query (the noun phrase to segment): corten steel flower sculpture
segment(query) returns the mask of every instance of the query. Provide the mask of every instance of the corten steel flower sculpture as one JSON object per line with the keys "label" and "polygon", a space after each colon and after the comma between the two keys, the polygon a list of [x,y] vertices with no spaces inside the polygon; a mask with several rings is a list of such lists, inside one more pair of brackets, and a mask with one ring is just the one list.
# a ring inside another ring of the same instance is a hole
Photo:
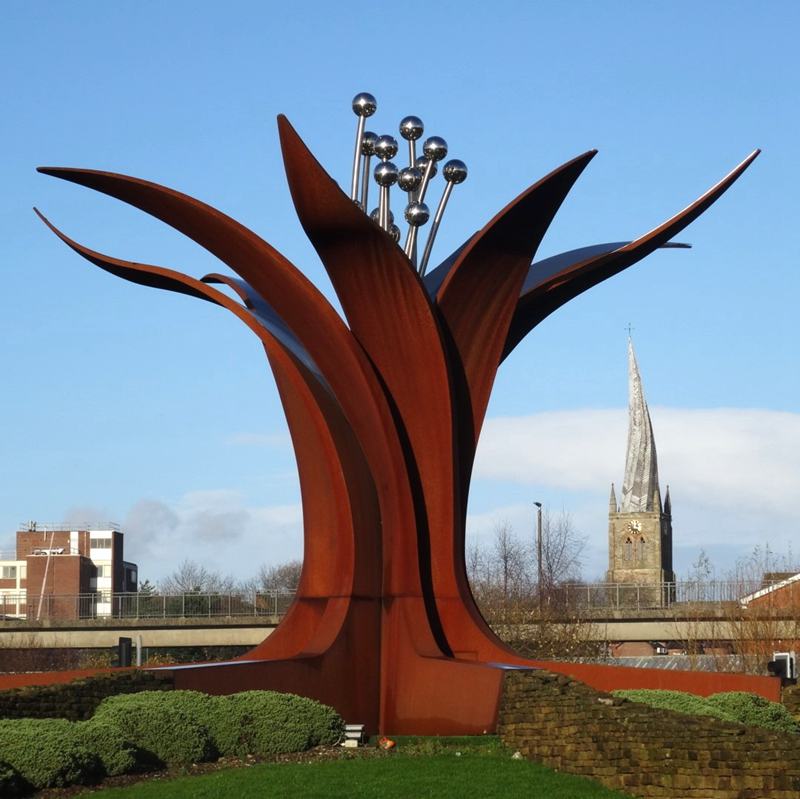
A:
{"label": "corten steel flower sculpture", "polygon": [[[635,241],[593,245],[534,263],[537,248],[565,196],[596,151],[577,156],[527,189],[439,266],[426,273],[435,233],[452,187],[467,176],[463,162],[449,161],[442,170],[446,186],[421,257],[417,259],[418,229],[429,217],[424,195],[447,147],[439,137],[429,137],[418,160],[414,143],[422,136],[421,120],[407,116],[399,130],[409,146],[409,166],[399,171],[392,162],[398,143],[365,131],[363,121],[375,111],[374,98],[363,93],[353,103],[359,118],[350,196],[342,192],[282,115],[278,125],[287,178],[299,220],[322,260],[341,303],[347,324],[296,267],[256,234],[210,206],[165,187],[123,175],[80,169],[42,168],[38,171],[114,196],[166,222],[217,256],[239,276],[212,274],[199,280],[166,268],[115,259],[77,244],[42,218],[63,241],[92,263],[127,280],[200,298],[229,309],[260,338],[272,367],[296,452],[304,514],[304,565],[296,600],[276,631],[244,657],[231,662],[174,669],[177,687],[224,693],[253,688],[275,688],[315,697],[336,707],[346,718],[389,733],[478,733],[494,728],[503,670],[538,665],[516,655],[493,634],[475,605],[466,576],[464,546],[467,495],[475,450],[497,368],[529,331],[568,300],[669,244],[670,239],[710,206],[752,162],[758,150],[686,209]],[[403,245],[389,206],[389,187],[396,182],[409,196],[405,215],[410,229]],[[371,156],[382,159],[374,171],[381,195],[375,213],[366,214]],[[240,302],[213,284],[232,288]]]}

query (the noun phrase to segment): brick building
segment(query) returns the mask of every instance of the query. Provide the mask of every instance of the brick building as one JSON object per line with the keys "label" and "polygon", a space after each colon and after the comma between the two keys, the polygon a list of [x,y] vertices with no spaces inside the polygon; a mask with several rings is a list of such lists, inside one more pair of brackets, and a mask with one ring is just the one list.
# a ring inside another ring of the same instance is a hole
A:
{"label": "brick building", "polygon": [[16,552],[13,558],[0,559],[0,616],[35,618],[75,618],[113,615],[113,595],[138,591],[138,566],[124,560],[124,537],[117,525],[107,524],[101,529],[72,529],[71,525],[41,525],[31,522],[18,529],[16,536]]}

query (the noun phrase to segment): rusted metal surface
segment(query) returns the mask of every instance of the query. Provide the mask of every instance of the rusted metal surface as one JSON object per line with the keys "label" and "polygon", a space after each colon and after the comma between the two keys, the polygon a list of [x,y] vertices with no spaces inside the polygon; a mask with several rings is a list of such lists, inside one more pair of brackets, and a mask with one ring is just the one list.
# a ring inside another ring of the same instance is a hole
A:
{"label": "rusted metal surface", "polygon": [[[92,251],[50,228],[85,259],[124,279],[214,302],[232,312],[260,338],[273,371],[297,457],[305,522],[304,565],[296,600],[278,630],[244,657],[227,663],[174,668],[176,686],[221,694],[255,687],[294,691],[331,703],[349,720],[365,722],[370,730],[397,733],[479,733],[494,728],[504,668],[538,666],[514,654],[492,633],[473,601],[464,566],[466,501],[476,444],[498,365],[524,335],[562,303],[662,246],[722,194],[754,158],[755,154],[688,209],[639,240],[574,251],[530,266],[541,239],[567,193],[595,152],[576,157],[528,189],[424,279],[402,249],[338,188],[283,116],[278,123],[288,182],[300,221],[326,267],[349,325],[301,272],[259,236],[205,203],[156,184],[112,173],[47,167],[39,171],[115,196],[171,225],[216,255],[239,276],[213,274],[199,280],[169,269],[119,260]],[[226,284],[241,302],[211,285]]]}

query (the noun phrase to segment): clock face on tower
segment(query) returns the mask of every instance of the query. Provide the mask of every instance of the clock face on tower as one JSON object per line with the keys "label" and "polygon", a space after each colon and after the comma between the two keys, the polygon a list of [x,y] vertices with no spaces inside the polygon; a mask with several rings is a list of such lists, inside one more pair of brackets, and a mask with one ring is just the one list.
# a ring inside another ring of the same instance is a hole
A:
{"label": "clock face on tower", "polygon": [[641,530],[641,523],[635,520],[628,523],[625,530],[629,533],[639,533]]}

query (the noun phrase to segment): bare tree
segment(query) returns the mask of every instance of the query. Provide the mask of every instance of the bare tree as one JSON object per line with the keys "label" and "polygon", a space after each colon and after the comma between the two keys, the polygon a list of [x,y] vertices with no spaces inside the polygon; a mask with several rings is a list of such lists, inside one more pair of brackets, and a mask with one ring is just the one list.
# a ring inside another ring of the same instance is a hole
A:
{"label": "bare tree", "polygon": [[302,570],[302,560],[292,560],[284,563],[270,566],[262,565],[256,577],[258,591],[292,591],[297,588]]}
{"label": "bare tree", "polygon": [[544,510],[542,517],[542,589],[545,596],[551,598],[557,586],[569,582],[577,582],[581,581],[582,563],[582,556],[586,543],[586,536],[580,534],[575,527],[569,512],[564,510],[553,516],[548,510]]}
{"label": "bare tree", "polygon": [[187,559],[174,571],[158,583],[160,592],[166,594],[231,593],[237,588],[234,578],[230,576],[224,576],[217,572],[211,571],[196,562]]}
{"label": "bare tree", "polygon": [[494,583],[499,590],[503,600],[507,602],[512,597],[518,598],[530,593],[530,582],[529,575],[530,563],[529,554],[526,548],[514,534],[510,524],[505,521],[495,527],[493,546],[491,556],[492,570],[495,576]]}

